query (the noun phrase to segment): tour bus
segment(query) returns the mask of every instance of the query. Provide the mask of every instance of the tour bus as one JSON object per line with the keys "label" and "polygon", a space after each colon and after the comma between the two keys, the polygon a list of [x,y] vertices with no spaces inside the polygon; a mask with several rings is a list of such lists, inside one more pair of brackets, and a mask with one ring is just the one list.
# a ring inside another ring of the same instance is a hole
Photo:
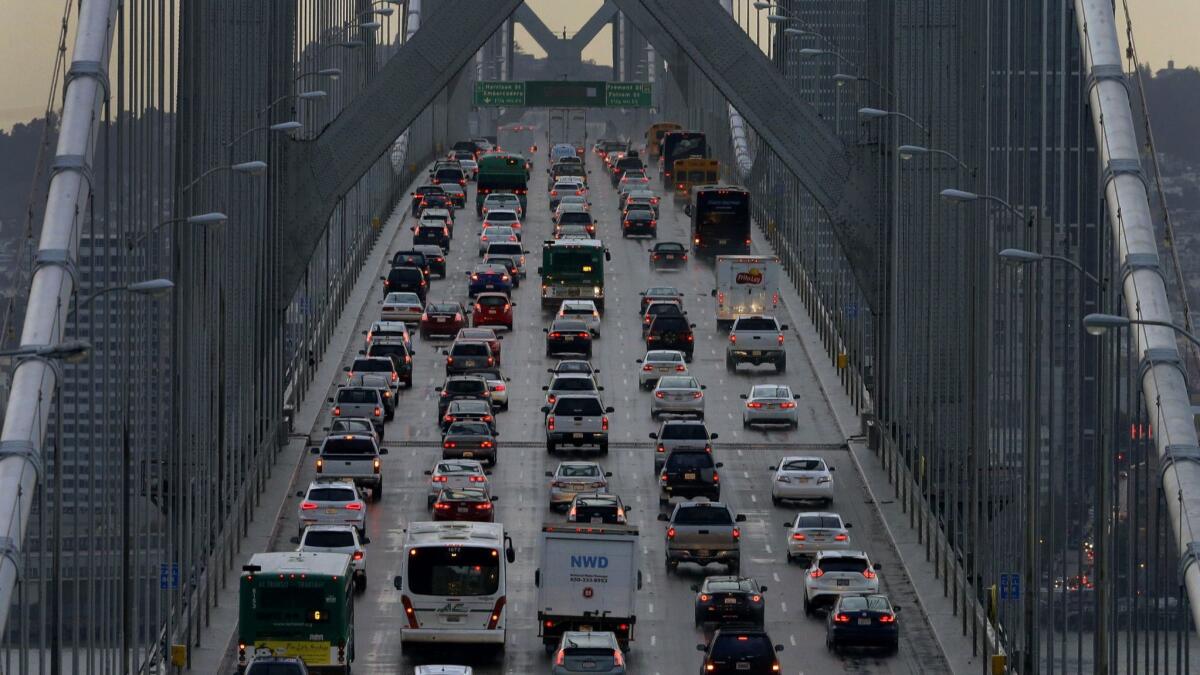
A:
{"label": "tour bus", "polygon": [[500,523],[451,521],[447,522],[413,522],[408,525],[403,546],[400,575],[393,579],[395,588],[400,591],[403,614],[400,625],[401,648],[406,650],[416,644],[443,644],[486,645],[502,652],[506,637],[506,565],[515,561],[513,545]]}
{"label": "tour bus", "polygon": [[660,150],[660,144],[663,137],[668,131],[681,130],[682,126],[676,123],[664,122],[651,125],[647,131],[645,137],[645,148],[646,154],[649,158],[654,159],[658,158]]}
{"label": "tour bus", "polygon": [[692,247],[695,254],[749,254],[751,247],[750,193],[744,188],[732,185],[701,185],[693,187],[690,201],[685,208],[685,213],[690,216]]}
{"label": "tour bus", "polygon": [[482,156],[478,161],[476,196],[476,208],[477,216],[482,216],[482,206],[487,195],[493,191],[510,192],[517,195],[523,210],[527,210],[527,194],[528,170],[524,156],[511,153],[490,153]]}
{"label": "tour bus", "polygon": [[355,655],[353,570],[351,556],[344,553],[310,552],[270,552],[254,554],[242,570],[239,589],[238,660],[241,669],[257,654],[300,657],[310,671],[349,674]]}
{"label": "tour bus", "polygon": [[542,260],[538,272],[541,277],[541,304],[543,309],[559,307],[563,299],[582,299],[593,300],[599,309],[604,309],[604,262],[611,259],[610,251],[598,240],[580,239],[548,240],[543,243]]}
{"label": "tour bus", "polygon": [[708,153],[705,133],[697,131],[671,131],[664,135],[661,142],[659,161],[663,187],[669,189],[672,185],[672,172],[675,160],[692,157],[707,157]]}
{"label": "tour bus", "polygon": [[698,185],[717,184],[720,180],[720,165],[719,160],[699,157],[690,157],[676,160],[673,165],[674,183],[674,196],[677,201],[686,201],[689,197],[692,187]]}

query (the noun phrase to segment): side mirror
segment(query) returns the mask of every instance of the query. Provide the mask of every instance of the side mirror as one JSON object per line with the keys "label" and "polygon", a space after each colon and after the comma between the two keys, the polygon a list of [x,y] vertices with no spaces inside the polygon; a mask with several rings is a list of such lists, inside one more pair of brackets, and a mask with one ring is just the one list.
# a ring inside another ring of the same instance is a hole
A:
{"label": "side mirror", "polygon": [[447,356],[449,356],[449,351],[447,350],[442,350],[442,355]]}
{"label": "side mirror", "polygon": [[548,369],[547,368],[546,372],[551,374],[555,374],[555,370],[552,368]]}
{"label": "side mirror", "polygon": [[331,402],[330,403],[334,402],[334,398],[333,397],[329,397],[328,399],[327,397],[327,402]]}
{"label": "side mirror", "polygon": [[784,646],[781,644],[775,644],[774,648],[776,652],[781,652],[784,650]]}
{"label": "side mirror", "polygon": [[744,394],[743,394],[738,397],[743,400],[748,400],[748,395]]}
{"label": "side mirror", "polygon": [[892,609],[894,613],[898,613],[904,608],[901,606],[893,605]]}
{"label": "side mirror", "polygon": [[706,385],[701,385],[700,388],[702,390],[706,390]]}
{"label": "side mirror", "polygon": [[603,386],[598,386],[598,390],[600,391],[604,391],[605,389],[605,387]]}
{"label": "side mirror", "polygon": [[699,584],[693,584],[691,585],[690,586],[690,590],[694,592],[699,592],[700,588]]}
{"label": "side mirror", "polygon": [[747,517],[743,514],[738,514],[735,518],[735,522],[745,522]]}
{"label": "side mirror", "polygon": [[433,470],[425,470],[424,473],[424,475],[431,476],[433,472],[431,471]]}
{"label": "side mirror", "polygon": [[289,539],[290,543],[299,545],[300,541],[300,537],[298,536],[294,536]]}
{"label": "side mirror", "polygon": [[883,569],[881,564],[876,562],[873,566],[874,569],[878,571]]}
{"label": "side mirror", "polygon": [[550,387],[546,386],[541,387],[542,391],[548,391]]}
{"label": "side mirror", "polygon": [[352,369],[348,366],[342,368],[343,372],[350,372],[351,370]]}
{"label": "side mirror", "polygon": [[786,331],[790,329],[789,328],[788,325],[784,324],[780,327],[781,332],[782,331]]}
{"label": "side mirror", "polygon": [[540,587],[540,569],[536,569],[535,572],[535,587],[541,588]]}
{"label": "side mirror", "polygon": [[403,586],[402,585],[402,577],[397,575],[393,579],[393,585],[396,590],[402,590]]}
{"label": "side mirror", "polygon": [[846,529],[850,529],[854,526],[850,523],[843,523],[843,525]]}
{"label": "side mirror", "polygon": [[669,521],[669,517],[664,513],[659,513],[657,516],[657,520],[663,522],[667,522]]}
{"label": "side mirror", "polygon": [[369,537],[363,537],[361,541],[362,544],[366,545],[371,543],[371,541]]}
{"label": "side mirror", "polygon": [[548,414],[551,410],[550,406],[544,406],[540,409],[544,414]]}
{"label": "side mirror", "polygon": [[798,394],[796,394],[792,396],[794,400],[800,400],[801,396]]}
{"label": "side mirror", "polygon": [[702,652],[706,651],[707,647],[703,644],[697,644],[696,647],[697,650]]}
{"label": "side mirror", "polygon": [[827,464],[827,469],[832,472],[832,471],[836,471],[836,467],[828,465]]}
{"label": "side mirror", "polygon": [[297,497],[302,497],[304,496],[304,492],[303,491],[299,491],[295,493]]}
{"label": "side mirror", "polygon": [[517,303],[514,302],[510,302],[510,307],[515,307]]}
{"label": "side mirror", "polygon": [[712,289],[711,294],[710,292],[711,297],[716,297],[717,295],[717,291],[716,289]]}
{"label": "side mirror", "polygon": [[492,471],[490,470],[485,470],[484,473],[486,476],[490,476],[492,475]]}
{"label": "side mirror", "polygon": [[613,475],[614,474],[610,471],[604,474],[606,478],[611,478]]}
{"label": "side mirror", "polygon": [[723,463],[721,462],[716,462],[714,466],[716,468],[723,468]]}
{"label": "side mirror", "polygon": [[[315,446],[310,448],[310,453],[313,454],[319,454],[320,450],[320,448]],[[298,494],[298,496],[302,496],[302,494]]]}
{"label": "side mirror", "polygon": [[609,406],[605,408],[605,412],[608,413],[613,413],[615,412],[615,408],[611,406]]}
{"label": "side mirror", "polygon": [[435,391],[440,392],[442,391],[443,387],[439,385],[440,386],[435,387]]}
{"label": "side mirror", "polygon": [[362,336],[363,335],[367,335],[368,333],[368,331],[364,330],[365,331],[361,331]]}
{"label": "side mirror", "polygon": [[388,448],[384,447],[383,447],[379,449],[379,454],[381,455],[385,455],[389,452]]}
{"label": "side mirror", "polygon": [[643,363],[643,359],[639,359],[641,358],[635,360],[636,363],[641,364]]}
{"label": "side mirror", "polygon": [[327,427],[322,427],[322,430],[325,431],[329,431],[330,429],[330,427],[326,426]]}
{"label": "side mirror", "polygon": [[655,432],[650,432],[647,436],[651,439],[657,440],[659,435]]}
{"label": "side mirror", "polygon": [[491,496],[490,499],[493,502],[497,502],[499,498],[498,496]]}
{"label": "side mirror", "polygon": [[691,323],[690,325],[689,323],[690,328],[695,328],[696,326],[696,324],[695,323]]}
{"label": "side mirror", "polygon": [[549,333],[549,329],[547,328],[543,328],[543,332],[548,334]]}
{"label": "side mirror", "polygon": [[506,554],[506,561],[511,564],[515,562],[516,559],[515,554],[515,550],[510,546],[506,548],[505,556]]}
{"label": "side mirror", "polygon": [[546,471],[545,474],[546,477],[553,477],[553,472],[549,471]]}
{"label": "side mirror", "polygon": [[[531,252],[528,250],[523,250],[522,253],[524,254],[528,254]],[[537,273],[541,274],[541,269],[539,266],[539,272]]]}
{"label": "side mirror", "polygon": [[605,260],[607,261],[611,261],[611,254],[609,250],[605,248],[605,254],[604,252]]}
{"label": "side mirror", "polygon": [[359,350],[358,353],[360,355],[366,355],[366,351],[364,350]]}
{"label": "side mirror", "polygon": [[709,437],[710,440],[715,440],[719,437],[719,433],[711,433]]}

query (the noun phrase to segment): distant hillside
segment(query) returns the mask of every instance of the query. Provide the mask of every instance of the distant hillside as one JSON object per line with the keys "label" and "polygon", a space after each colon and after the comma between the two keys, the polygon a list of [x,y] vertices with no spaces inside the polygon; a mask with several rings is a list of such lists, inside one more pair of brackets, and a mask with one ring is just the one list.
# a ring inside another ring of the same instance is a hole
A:
{"label": "distant hillside", "polygon": [[[0,219],[6,226],[0,235],[7,239],[16,236],[23,223],[35,163],[46,122],[45,118],[31,120],[28,124],[17,124],[8,132],[0,131],[0,157],[5,158],[0,164]],[[57,140],[57,134],[52,131],[48,141],[52,149]],[[35,207],[40,211],[41,205]]]}
{"label": "distant hillside", "polygon": [[1159,151],[1192,166],[1200,166],[1200,118],[1196,114],[1200,107],[1200,69],[1193,67],[1180,69],[1171,67],[1152,73],[1148,67],[1142,67],[1142,78],[1156,143]]}

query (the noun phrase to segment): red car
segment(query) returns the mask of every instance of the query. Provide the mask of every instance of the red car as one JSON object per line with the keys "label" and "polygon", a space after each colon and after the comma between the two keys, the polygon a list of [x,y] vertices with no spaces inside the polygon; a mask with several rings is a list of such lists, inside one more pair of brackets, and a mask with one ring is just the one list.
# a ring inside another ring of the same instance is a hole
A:
{"label": "red car", "polygon": [[493,325],[506,327],[511,331],[513,327],[513,308],[516,304],[511,302],[505,293],[479,293],[475,299],[472,315],[472,324],[477,327]]}
{"label": "red car", "polygon": [[455,338],[456,343],[458,340],[484,342],[488,344],[495,359],[498,366],[501,361],[501,339],[492,328],[474,327],[464,327],[458,333]]}
{"label": "red car", "polygon": [[442,489],[434,503],[433,514],[434,521],[457,521],[494,522],[494,510],[492,502],[497,498],[489,496],[488,491],[482,488],[452,488],[448,487]]}
{"label": "red car", "polygon": [[451,301],[432,301],[427,304],[424,312],[421,316],[419,328],[421,338],[426,339],[434,335],[452,336],[466,326],[465,312],[459,303]]}

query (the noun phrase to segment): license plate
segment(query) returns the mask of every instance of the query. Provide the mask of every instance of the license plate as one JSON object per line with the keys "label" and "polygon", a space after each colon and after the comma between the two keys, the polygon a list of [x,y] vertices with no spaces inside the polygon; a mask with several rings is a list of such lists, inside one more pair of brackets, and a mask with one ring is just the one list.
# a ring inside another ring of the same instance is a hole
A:
{"label": "license plate", "polygon": [[575,338],[573,337],[575,336],[566,336],[563,338],[564,342],[573,342]]}
{"label": "license plate", "polygon": [[585,669],[590,670],[596,668],[596,661],[586,660],[582,664]]}
{"label": "license plate", "polygon": [[469,509],[465,507],[458,507],[457,510],[458,513],[468,513]]}
{"label": "license plate", "polygon": [[737,601],[738,602],[736,598],[725,598],[724,600],[724,604],[730,605],[737,604]]}
{"label": "license plate", "polygon": [[751,669],[751,664],[748,662],[738,662],[735,667],[739,671],[743,670],[747,671]]}
{"label": "license plate", "polygon": [[849,586],[849,580],[847,579],[839,579],[836,581],[836,585],[840,587],[845,586]]}
{"label": "license plate", "polygon": [[684,474],[684,479],[687,480],[695,480],[697,475],[693,472],[689,472]]}
{"label": "license plate", "polygon": [[668,366],[664,366],[657,368],[658,372],[667,373],[671,371],[671,368]]}
{"label": "license plate", "polygon": [[585,632],[591,632],[593,627],[591,626],[593,625],[581,625],[580,627],[580,631]]}
{"label": "license plate", "polygon": [[798,479],[798,483],[806,484],[810,482],[812,480],[809,478],[804,478],[802,477]]}
{"label": "license plate", "polygon": [[577,432],[572,434],[572,438],[577,439],[582,439],[584,436],[584,434],[580,432]]}
{"label": "license plate", "polygon": [[[717,243],[723,245],[728,243],[728,240],[726,239],[719,239]],[[739,666],[740,668],[740,663]]]}
{"label": "license plate", "polygon": [[448,320],[447,319],[446,317],[436,317],[436,322],[439,323],[444,323]]}
{"label": "license plate", "polygon": [[603,517],[599,516],[594,516],[590,518],[590,522],[594,524],[602,524],[603,522]]}
{"label": "license plate", "polygon": [[711,553],[707,550],[698,550],[697,552],[697,556],[700,557],[704,558],[709,556],[710,554]]}
{"label": "license plate", "polygon": [[338,513],[338,509],[330,508],[325,509],[325,514],[336,514]]}
{"label": "license plate", "polygon": [[664,256],[666,260],[674,260],[675,258],[676,257],[672,254],[668,254]]}
{"label": "license plate", "polygon": [[493,289],[495,288],[495,284],[489,283],[485,285],[486,290],[487,289]]}
{"label": "license plate", "polygon": [[475,453],[472,451],[465,451],[462,453],[464,458],[469,458],[473,457]]}
{"label": "license plate", "polygon": [[751,352],[752,356],[761,356],[762,354],[761,350],[755,350]]}
{"label": "license plate", "polygon": [[857,622],[858,625],[867,626],[871,625],[872,622],[870,618],[859,618]]}

